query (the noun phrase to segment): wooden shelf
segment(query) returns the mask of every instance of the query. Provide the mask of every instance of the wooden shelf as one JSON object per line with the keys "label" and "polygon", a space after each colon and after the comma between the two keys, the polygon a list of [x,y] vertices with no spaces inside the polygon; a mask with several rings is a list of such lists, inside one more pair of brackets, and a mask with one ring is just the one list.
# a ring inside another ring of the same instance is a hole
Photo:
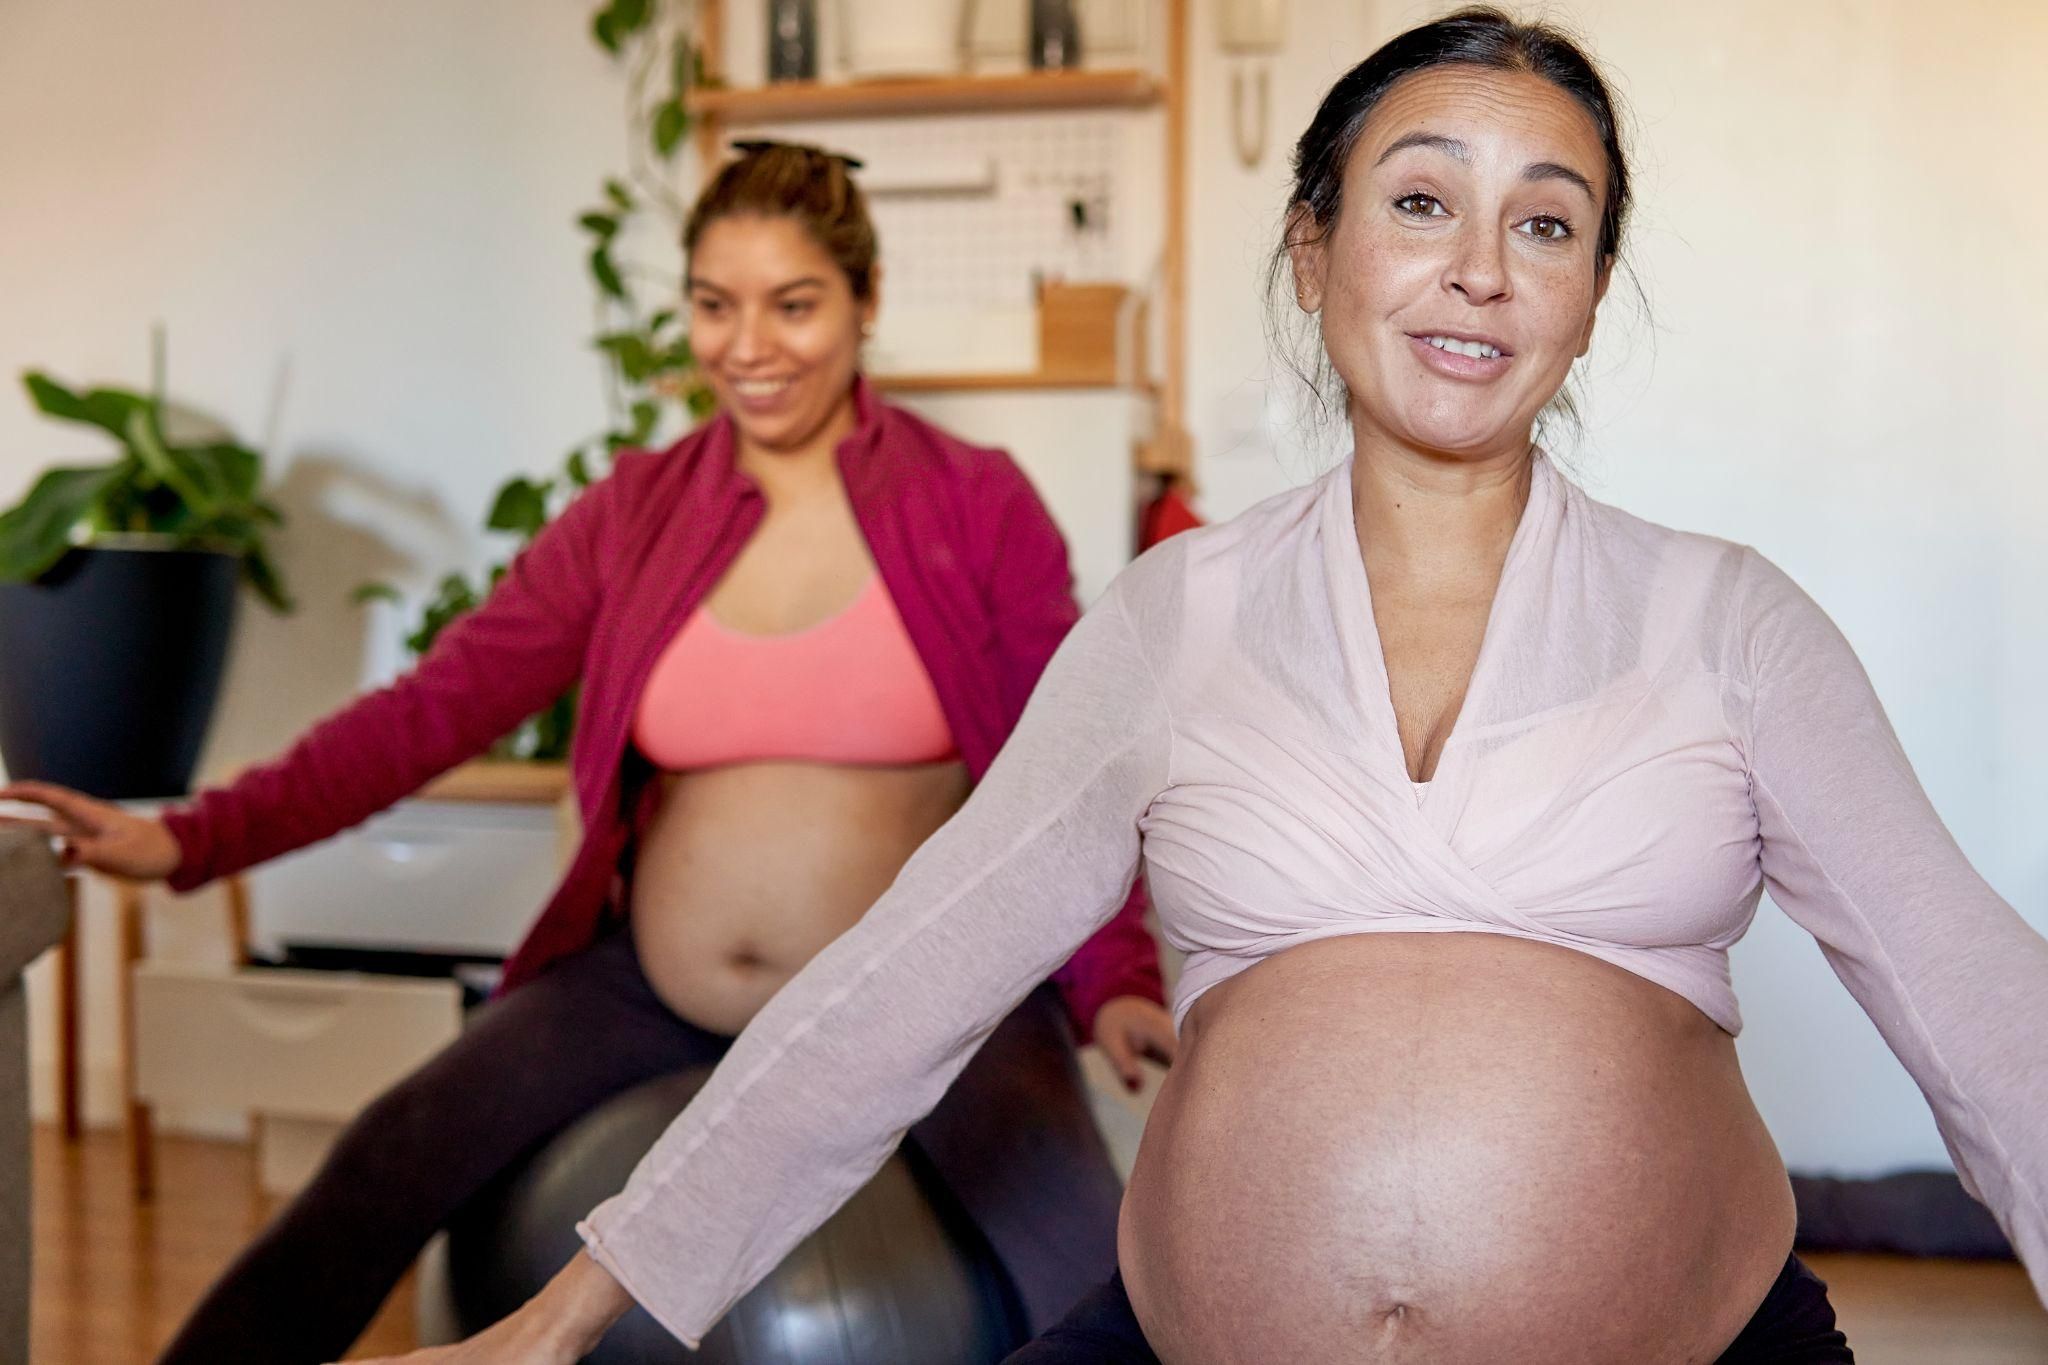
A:
{"label": "wooden shelf", "polygon": [[566,765],[560,763],[498,760],[475,760],[457,767],[427,785],[417,795],[422,800],[534,804],[553,804],[569,790],[570,783]]}
{"label": "wooden shelf", "polygon": [[795,120],[1056,109],[1148,106],[1162,100],[1162,85],[1149,73],[1137,70],[1084,70],[992,76],[970,76],[880,80],[843,83],[791,82],[758,87],[699,89],[688,96],[692,112],[733,125]]}

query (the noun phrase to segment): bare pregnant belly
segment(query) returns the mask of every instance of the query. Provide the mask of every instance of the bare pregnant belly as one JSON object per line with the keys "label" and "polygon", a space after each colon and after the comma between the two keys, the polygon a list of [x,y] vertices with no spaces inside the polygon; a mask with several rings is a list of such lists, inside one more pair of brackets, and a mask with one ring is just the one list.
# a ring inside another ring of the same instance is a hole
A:
{"label": "bare pregnant belly", "polygon": [[1555,946],[1482,933],[1348,935],[1293,948],[1219,985],[1195,1003],[1183,1025],[1180,1055],[1150,1116],[1123,1209],[1119,1254],[1138,1319],[1166,1365],[1305,1365],[1426,1362],[1430,1365],[1656,1365],[1712,1361],[1752,1315],[1790,1252],[1794,1218],[1786,1174],[1741,1079],[1732,1040],[1681,997],[1610,964]]}
{"label": "bare pregnant belly", "polygon": [[957,762],[892,768],[778,762],[739,765],[666,776],[662,804],[636,852],[630,921],[642,966],[657,994],[680,1016],[715,1033],[736,1034],[790,977],[867,911],[919,845],[957,810],[971,785],[965,766]]}

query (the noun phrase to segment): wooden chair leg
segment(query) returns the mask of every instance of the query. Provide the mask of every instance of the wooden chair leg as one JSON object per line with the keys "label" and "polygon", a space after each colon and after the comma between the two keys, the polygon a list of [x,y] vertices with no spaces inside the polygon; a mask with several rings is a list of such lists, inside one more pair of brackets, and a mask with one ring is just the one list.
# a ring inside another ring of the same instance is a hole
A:
{"label": "wooden chair leg", "polygon": [[226,901],[232,958],[235,966],[246,966],[250,963],[251,928],[251,912],[246,883],[241,874],[233,874],[224,879],[223,888]]}
{"label": "wooden chair leg", "polygon": [[121,1034],[123,1045],[121,1072],[126,1127],[136,1198],[142,1202],[153,1198],[155,1187],[155,1162],[152,1109],[137,1098],[137,1045],[134,976],[136,967],[145,957],[145,905],[142,885],[122,880],[115,882],[120,927],[120,978]]}
{"label": "wooden chair leg", "polygon": [[55,1006],[57,1017],[57,1105],[61,1134],[67,1143],[77,1143],[81,1134],[79,995],[79,951],[80,877],[68,874],[64,879],[71,906],[70,923],[55,950]]}

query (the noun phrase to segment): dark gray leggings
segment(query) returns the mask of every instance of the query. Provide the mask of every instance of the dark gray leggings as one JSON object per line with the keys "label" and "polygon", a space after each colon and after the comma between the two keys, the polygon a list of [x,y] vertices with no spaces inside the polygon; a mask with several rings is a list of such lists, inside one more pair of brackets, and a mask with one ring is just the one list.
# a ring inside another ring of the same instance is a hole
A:
{"label": "dark gray leggings", "polygon": [[[620,930],[475,1013],[461,1037],[377,1101],[350,1126],[310,1185],[275,1218],[211,1289],[161,1358],[163,1362],[279,1364],[334,1361],[348,1349],[427,1241],[493,1179],[601,1102],[650,1079],[720,1058],[731,1043],[673,1015],[647,984],[628,933]],[[1055,989],[1042,985],[1002,1023],[910,1139],[1001,1260],[1032,1332],[1041,1331],[1113,1270],[1120,1182],[1088,1109],[1068,1024]]]}
{"label": "dark gray leggings", "polygon": [[[1747,1326],[1717,1360],[1716,1365],[1853,1365],[1853,1355],[1837,1325],[1824,1283],[1794,1255],[1788,1261]],[[1006,1359],[1003,1365],[1160,1365],[1136,1319],[1119,1270],[1110,1280],[1087,1295],[1059,1325]]]}

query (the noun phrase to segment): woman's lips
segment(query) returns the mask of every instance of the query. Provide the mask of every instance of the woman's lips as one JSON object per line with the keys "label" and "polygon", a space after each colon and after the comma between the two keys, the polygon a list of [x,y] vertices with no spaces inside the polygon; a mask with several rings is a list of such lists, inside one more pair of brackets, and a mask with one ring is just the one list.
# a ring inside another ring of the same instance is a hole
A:
{"label": "woman's lips", "polygon": [[[1483,380],[1495,377],[1505,372],[1512,360],[1512,353],[1494,344],[1497,355],[1469,355],[1460,350],[1446,349],[1433,343],[1431,334],[1410,334],[1408,339],[1426,367],[1452,378]],[[1447,339],[1441,334],[1434,334],[1438,340]]]}
{"label": "woman's lips", "polygon": [[780,406],[795,389],[795,381],[792,377],[778,380],[729,379],[728,384],[736,404],[744,410],[753,413],[769,412]]}

